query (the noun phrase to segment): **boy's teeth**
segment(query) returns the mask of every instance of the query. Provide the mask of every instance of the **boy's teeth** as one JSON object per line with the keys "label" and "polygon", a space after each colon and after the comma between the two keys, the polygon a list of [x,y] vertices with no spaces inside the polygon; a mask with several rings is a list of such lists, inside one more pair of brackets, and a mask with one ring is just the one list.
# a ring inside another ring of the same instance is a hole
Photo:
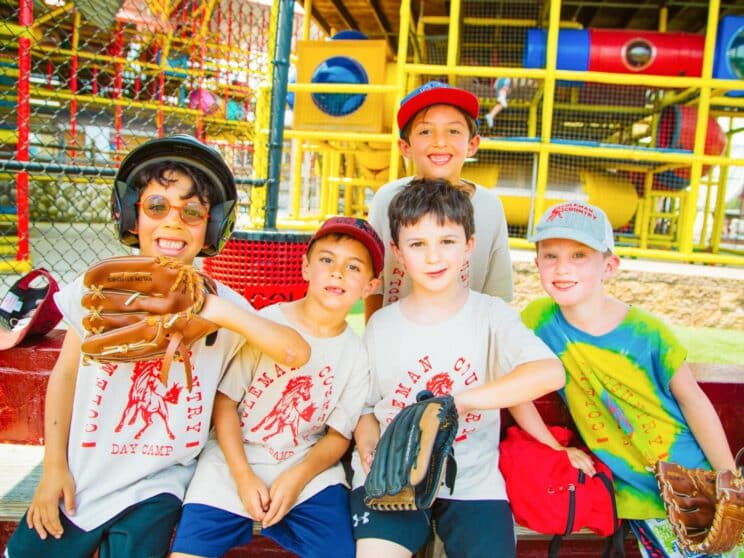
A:
{"label": "boy's teeth", "polygon": [[160,247],[167,249],[179,249],[183,247],[185,243],[183,241],[167,240],[161,239],[157,241]]}

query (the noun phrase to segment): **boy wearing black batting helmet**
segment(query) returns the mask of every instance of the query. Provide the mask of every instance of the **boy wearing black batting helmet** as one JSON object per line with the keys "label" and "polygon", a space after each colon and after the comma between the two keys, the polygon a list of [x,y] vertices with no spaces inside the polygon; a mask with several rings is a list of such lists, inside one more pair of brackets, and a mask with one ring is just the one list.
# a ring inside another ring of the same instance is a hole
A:
{"label": "boy wearing black batting helmet", "polygon": [[[309,358],[309,347],[295,330],[258,316],[244,299],[223,285],[217,284],[217,296],[210,295],[201,316],[227,329],[195,342],[187,356],[194,379],[191,391],[186,391],[186,370],[183,362],[174,362],[164,386],[159,379],[163,358],[131,362],[101,363],[83,360],[81,352],[85,311],[81,303],[85,288],[82,275],[54,296],[68,328],[62,348],[49,380],[45,411],[45,452],[41,479],[28,511],[8,543],[5,558],[29,558],[54,556],[89,558],[97,551],[100,558],[139,558],[165,556],[198,455],[207,440],[214,397],[219,379],[228,368],[241,365],[237,352],[247,341],[288,366],[301,365]],[[125,158],[116,176],[112,200],[113,219],[121,243],[138,247],[142,256],[175,260],[189,266],[197,256],[218,254],[232,230],[236,192],[233,176],[220,154],[192,137],[180,135],[151,140],[135,149]]]}

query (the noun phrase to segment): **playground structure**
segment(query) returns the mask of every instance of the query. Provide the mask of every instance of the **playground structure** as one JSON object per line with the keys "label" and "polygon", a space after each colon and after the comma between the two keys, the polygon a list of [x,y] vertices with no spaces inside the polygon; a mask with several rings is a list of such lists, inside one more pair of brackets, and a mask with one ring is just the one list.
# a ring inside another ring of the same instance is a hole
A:
{"label": "playground structure", "polygon": [[[465,0],[451,3],[448,16],[419,15],[414,32],[398,35],[397,59],[390,60],[386,71],[374,70],[367,60],[380,60],[378,41],[370,41],[368,59],[354,54],[350,40],[328,41],[320,55],[310,45],[298,49],[297,65],[303,69],[305,81],[324,82],[312,79],[312,69],[328,58],[348,57],[345,74],[352,74],[356,63],[367,72],[358,72],[384,102],[383,118],[393,113],[398,100],[410,89],[428,79],[447,81],[477,93],[486,111],[497,99],[493,83],[506,76],[512,82],[508,110],[500,113],[493,127],[481,127],[481,150],[465,168],[463,175],[497,191],[505,205],[512,246],[526,246],[525,233],[546,206],[566,199],[586,199],[606,209],[619,236],[620,253],[692,261],[740,262],[739,254],[730,254],[720,244],[728,170],[742,163],[729,155],[735,130],[724,132],[719,121],[735,118],[742,104],[731,80],[737,80],[743,18],[728,11],[719,21],[716,6],[710,5],[706,33],[664,32],[665,8],[659,13],[660,31],[578,29],[576,23],[558,19],[562,3],[496,3],[495,7]],[[324,129],[335,128],[333,141],[322,142],[317,151],[331,148],[328,188],[344,184],[344,207],[356,208],[354,193],[359,183],[373,189],[402,172],[394,143],[387,169],[384,164],[384,138],[394,121],[371,123],[361,115],[362,104],[358,114],[325,114]],[[317,142],[312,123],[294,115],[294,129],[284,133],[301,144],[301,151]],[[410,4],[402,4],[399,27],[411,24]],[[299,210],[296,196],[289,216],[308,220]],[[542,7],[544,29],[535,27],[536,8]],[[295,172],[294,194],[300,192],[303,173]],[[384,87],[403,83],[391,96]],[[335,197],[321,198],[321,214],[330,209],[322,203]],[[307,91],[304,86],[290,85],[290,90]],[[702,78],[713,69],[715,81]],[[703,218],[696,223],[699,204]]]}
{"label": "playground structure", "polygon": [[[481,118],[481,147],[463,175],[497,191],[504,202],[512,247],[528,247],[527,232],[545,208],[562,199],[586,199],[606,209],[616,230],[619,254],[689,262],[743,265],[744,253],[726,242],[724,223],[728,188],[744,173],[744,160],[731,151],[737,140],[742,99],[744,9],[709,2],[702,29],[666,29],[675,1],[657,9],[654,29],[594,29],[566,17],[568,1],[482,2],[451,0],[448,12],[435,1],[412,10],[410,1],[380,3],[397,11],[397,22],[383,14],[376,17],[388,31],[378,35],[332,28],[321,3],[304,2],[305,18],[294,1],[277,0],[271,5],[227,0],[146,2],[142,0],[113,1],[111,14],[91,14],[86,2],[46,2],[42,10],[30,0],[2,5],[4,23],[0,23],[0,212],[2,232],[0,271],[20,273],[44,262],[44,254],[32,255],[34,224],[105,221],[111,177],[123,153],[152,136],[188,131],[221,150],[238,177],[241,198],[238,242],[302,239],[330,214],[364,215],[370,195],[388,180],[412,172],[398,154],[394,113],[404,93],[426,80],[439,79],[471,90],[480,97],[484,115],[497,101],[496,80],[509,78],[508,107],[497,115],[492,128]],[[78,270],[90,263],[76,259],[73,246],[58,246],[64,260]],[[362,9],[345,19],[364,23]]]}

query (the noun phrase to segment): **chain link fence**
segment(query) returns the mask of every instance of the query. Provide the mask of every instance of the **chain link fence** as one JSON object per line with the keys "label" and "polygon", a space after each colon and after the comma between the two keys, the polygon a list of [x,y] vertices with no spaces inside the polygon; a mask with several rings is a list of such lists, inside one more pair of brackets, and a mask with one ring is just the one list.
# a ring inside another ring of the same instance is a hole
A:
{"label": "chain link fence", "polygon": [[[268,69],[267,41],[271,5],[230,0],[212,3],[190,0],[172,5],[133,0],[85,0],[72,4],[48,0],[44,2],[20,1],[0,4],[0,272],[0,283],[9,286],[26,266],[48,268],[64,284],[99,258],[125,253],[125,249],[115,240],[110,220],[110,191],[116,167],[129,150],[153,137],[177,133],[190,133],[221,150],[239,180],[254,178],[253,159],[257,97]],[[249,202],[250,186],[239,185],[241,202]]]}

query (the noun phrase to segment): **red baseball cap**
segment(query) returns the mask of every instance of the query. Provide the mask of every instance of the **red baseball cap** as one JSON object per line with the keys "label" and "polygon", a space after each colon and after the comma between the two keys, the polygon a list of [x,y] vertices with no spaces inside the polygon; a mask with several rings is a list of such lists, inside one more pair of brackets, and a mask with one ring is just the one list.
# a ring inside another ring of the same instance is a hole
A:
{"label": "red baseball cap", "polygon": [[430,106],[440,104],[455,106],[478,121],[480,107],[478,98],[471,92],[436,81],[430,81],[411,92],[401,101],[397,115],[398,129],[402,130],[407,124],[419,111]]}
{"label": "red baseball cap", "polygon": [[[13,347],[20,343],[27,335],[44,335],[54,328],[61,320],[62,316],[53,299],[53,294],[60,290],[56,281],[47,270],[41,268],[32,271],[21,278],[14,284],[0,302],[0,350],[5,350]],[[46,284],[37,287],[31,286],[32,281],[39,277],[43,277]]]}
{"label": "red baseball cap", "polygon": [[361,242],[367,249],[370,255],[371,260],[375,277],[379,276],[383,268],[384,260],[384,245],[379,236],[372,227],[366,220],[360,218],[344,217],[339,217],[328,218],[310,240],[307,250],[317,240],[330,234],[342,234],[347,235]]}

